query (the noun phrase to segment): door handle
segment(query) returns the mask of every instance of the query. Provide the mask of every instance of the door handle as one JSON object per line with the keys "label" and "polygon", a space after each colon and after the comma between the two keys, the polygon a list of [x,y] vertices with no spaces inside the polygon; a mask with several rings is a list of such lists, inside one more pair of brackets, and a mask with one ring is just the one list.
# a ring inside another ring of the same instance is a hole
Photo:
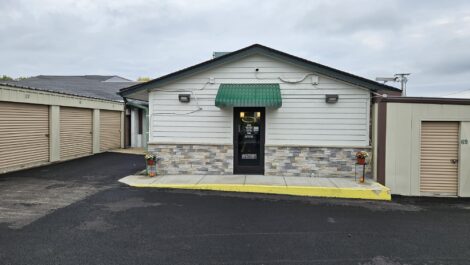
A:
{"label": "door handle", "polygon": [[453,164],[457,164],[458,163],[458,159],[452,159],[449,161]]}

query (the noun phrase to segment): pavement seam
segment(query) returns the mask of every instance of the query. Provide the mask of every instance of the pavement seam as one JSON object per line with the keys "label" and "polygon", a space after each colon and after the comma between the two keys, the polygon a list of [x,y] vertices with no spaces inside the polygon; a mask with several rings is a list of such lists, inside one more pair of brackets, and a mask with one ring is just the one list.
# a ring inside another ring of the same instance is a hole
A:
{"label": "pavement seam", "polygon": [[198,180],[200,181],[198,181],[193,185],[199,185],[202,180],[208,175],[206,174],[205,174]]}
{"label": "pavement seam", "polygon": [[152,184],[157,184],[154,182],[156,182],[160,179],[157,177],[155,177],[151,183]]}
{"label": "pavement seam", "polygon": [[336,188],[340,188],[332,179],[328,178],[327,179],[328,181],[333,184]]}
{"label": "pavement seam", "polygon": [[282,176],[286,189],[288,187],[287,182],[284,176]]}

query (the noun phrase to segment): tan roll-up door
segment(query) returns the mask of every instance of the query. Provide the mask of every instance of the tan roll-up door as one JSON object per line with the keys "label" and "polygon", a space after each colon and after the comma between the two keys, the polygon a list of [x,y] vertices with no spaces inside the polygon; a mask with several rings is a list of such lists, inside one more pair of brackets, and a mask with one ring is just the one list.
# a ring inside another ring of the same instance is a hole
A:
{"label": "tan roll-up door", "polygon": [[61,107],[60,110],[60,160],[92,154],[92,110],[90,109],[77,108]]}
{"label": "tan roll-up door", "polygon": [[100,151],[103,151],[120,148],[121,146],[121,112],[116,111],[112,111],[100,110]]}
{"label": "tan roll-up door", "polygon": [[422,122],[421,131],[421,154],[420,177],[420,190],[422,195],[430,195],[457,196],[458,190],[458,162],[459,140],[459,122]]}
{"label": "tan roll-up door", "polygon": [[44,163],[49,161],[49,107],[46,105],[41,105],[5,102],[0,102],[0,172],[6,171],[12,169],[20,168],[24,166]]}

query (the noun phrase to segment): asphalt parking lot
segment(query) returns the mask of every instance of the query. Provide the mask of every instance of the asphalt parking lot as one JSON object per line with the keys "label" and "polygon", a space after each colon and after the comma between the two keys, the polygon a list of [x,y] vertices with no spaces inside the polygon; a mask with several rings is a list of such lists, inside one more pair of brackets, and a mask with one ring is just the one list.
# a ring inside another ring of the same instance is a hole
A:
{"label": "asphalt parking lot", "polygon": [[245,194],[165,190],[127,187],[118,183],[117,179],[142,169],[144,164],[141,156],[111,153],[97,155],[38,168],[0,175],[0,264],[470,264],[470,201],[461,199],[431,199],[395,198],[392,202],[307,198]]}
{"label": "asphalt parking lot", "polygon": [[0,175],[0,223],[12,228],[20,228],[56,209],[61,208],[98,192],[113,187],[118,187],[117,179],[140,170],[145,166],[141,156],[115,153],[104,153],[60,163]]}

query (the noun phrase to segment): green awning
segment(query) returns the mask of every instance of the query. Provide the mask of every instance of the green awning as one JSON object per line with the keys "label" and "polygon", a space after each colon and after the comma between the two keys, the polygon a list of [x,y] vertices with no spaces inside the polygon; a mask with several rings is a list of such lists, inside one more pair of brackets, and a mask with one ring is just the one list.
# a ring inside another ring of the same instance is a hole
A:
{"label": "green awning", "polygon": [[282,106],[282,101],[279,84],[221,84],[218,91],[215,101],[215,106],[222,108],[223,107],[263,107],[278,108]]}

